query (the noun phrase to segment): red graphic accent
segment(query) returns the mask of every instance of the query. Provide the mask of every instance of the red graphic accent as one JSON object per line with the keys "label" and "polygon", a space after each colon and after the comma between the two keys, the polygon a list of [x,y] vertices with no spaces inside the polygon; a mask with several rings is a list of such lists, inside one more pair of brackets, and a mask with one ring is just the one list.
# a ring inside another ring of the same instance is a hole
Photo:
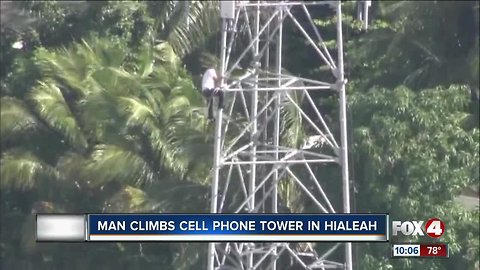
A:
{"label": "red graphic accent", "polygon": [[442,236],[444,234],[445,230],[445,226],[444,222],[437,218],[432,218],[428,220],[425,225],[425,230],[428,236],[432,237],[433,238],[438,238]]}
{"label": "red graphic accent", "polygon": [[448,257],[448,245],[446,244],[421,244],[420,247],[420,257]]}

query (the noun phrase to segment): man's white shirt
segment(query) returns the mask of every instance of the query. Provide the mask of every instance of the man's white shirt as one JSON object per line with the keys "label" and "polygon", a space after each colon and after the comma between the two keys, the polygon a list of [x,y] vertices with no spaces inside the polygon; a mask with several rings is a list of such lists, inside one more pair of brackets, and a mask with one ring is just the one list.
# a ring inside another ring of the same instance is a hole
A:
{"label": "man's white shirt", "polygon": [[215,81],[217,77],[217,75],[215,69],[211,68],[212,69],[209,69],[204,73],[202,81],[202,90],[209,89],[214,89],[215,87]]}

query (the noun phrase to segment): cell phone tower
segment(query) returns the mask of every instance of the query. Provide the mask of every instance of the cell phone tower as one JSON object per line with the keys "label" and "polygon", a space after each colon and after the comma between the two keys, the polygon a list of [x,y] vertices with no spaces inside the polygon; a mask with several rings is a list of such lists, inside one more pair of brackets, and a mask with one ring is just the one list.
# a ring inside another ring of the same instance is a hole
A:
{"label": "cell phone tower", "polygon": [[[220,76],[225,93],[226,107],[217,111],[214,136],[214,159],[211,196],[211,213],[284,213],[288,210],[295,213],[303,213],[292,206],[294,198],[291,194],[302,194],[296,197],[309,203],[303,211],[310,213],[350,213],[350,190],[348,166],[345,79],[344,74],[342,28],[342,14],[340,1],[219,1],[222,21]],[[352,243],[243,243],[209,243],[208,256],[208,270],[221,269],[270,270],[283,269],[352,269]],[[293,54],[284,50],[284,26],[287,22],[301,34],[315,52],[311,57],[319,59],[319,66],[327,67],[328,74],[323,78],[303,78],[295,76],[295,70],[286,70],[282,64]],[[336,45],[334,49],[328,48],[310,14],[311,7],[324,5],[336,14]],[[321,112],[313,97],[321,91],[331,91],[338,99],[339,120],[335,129],[328,126],[326,118]],[[342,182],[325,181],[316,172],[320,166],[333,166],[341,176]],[[344,196],[335,208],[330,197],[330,193]],[[298,132],[304,132],[303,141],[294,141]]]}

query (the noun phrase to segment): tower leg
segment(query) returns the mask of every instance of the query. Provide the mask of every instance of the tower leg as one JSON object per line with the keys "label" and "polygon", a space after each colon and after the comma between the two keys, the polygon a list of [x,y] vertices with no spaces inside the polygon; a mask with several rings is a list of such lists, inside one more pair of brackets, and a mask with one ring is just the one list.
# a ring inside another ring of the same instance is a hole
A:
{"label": "tower leg", "polygon": [[[222,149],[222,129],[223,113],[223,109],[218,109],[217,112],[215,124],[214,147],[214,165],[212,178],[211,191],[211,200],[210,213],[218,213],[218,200],[219,180],[219,176],[221,167]],[[224,67],[226,50],[227,26],[227,22],[224,18],[222,21],[221,55],[221,62],[220,73],[222,78],[220,83],[222,87],[224,83],[225,65]],[[209,243],[208,252],[208,263],[207,270],[214,270],[215,264],[216,243]]]}
{"label": "tower leg", "polygon": [[[338,65],[337,69],[338,73],[337,81],[337,85],[339,93],[340,117],[341,141],[341,156],[340,154],[341,162],[342,178],[343,192],[343,209],[344,213],[350,213],[350,186],[349,182],[348,159],[347,130],[346,115],[346,106],[345,79],[344,74],[343,51],[342,21],[341,5],[340,1],[337,4],[337,33]],[[345,258],[346,270],[352,270],[352,244],[348,241],[345,245]]]}

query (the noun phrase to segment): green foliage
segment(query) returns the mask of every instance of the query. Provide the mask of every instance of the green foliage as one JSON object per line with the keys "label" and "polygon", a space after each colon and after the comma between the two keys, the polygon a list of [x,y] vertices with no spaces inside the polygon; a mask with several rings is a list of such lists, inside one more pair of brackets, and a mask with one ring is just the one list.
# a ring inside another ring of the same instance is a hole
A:
{"label": "green foliage", "polygon": [[[2,139],[1,182],[2,192],[35,193],[38,200],[44,200],[55,205],[53,212],[58,212],[61,207],[68,211],[112,212],[125,211],[170,211],[175,208],[178,198],[145,193],[141,188],[157,186],[167,190],[175,186],[182,179],[191,185],[201,187],[193,172],[208,165],[209,159],[202,158],[212,147],[203,134],[203,127],[206,121],[198,106],[203,106],[203,101],[169,44],[161,44],[155,47],[145,45],[146,54],[138,54],[138,58],[129,58],[121,43],[93,37],[68,47],[55,50],[40,49],[35,52],[33,69],[38,70],[41,78],[22,100],[7,96],[2,98],[1,116],[7,118],[1,125]],[[49,153],[14,148],[30,139],[26,134],[41,138],[42,132],[60,139],[48,142]],[[33,236],[25,235],[25,253],[40,248],[32,244]],[[189,200],[197,198],[203,201],[208,190],[198,188]],[[184,211],[191,211],[204,203],[186,204]],[[9,258],[6,265],[20,266],[13,258]],[[62,193],[52,194],[51,188],[60,188]],[[43,250],[40,256],[48,256],[49,251]],[[38,262],[42,265],[48,269],[48,263]],[[51,252],[60,252],[52,246]],[[26,203],[27,212],[30,206]]]}
{"label": "green foliage", "polygon": [[[27,268],[48,269],[64,268],[63,264],[80,269],[94,268],[145,269],[161,266],[193,267],[199,256],[195,249],[186,249],[179,245],[97,245],[94,252],[72,247],[69,252],[57,245],[34,244],[32,234],[23,234],[22,245],[17,245],[21,232],[32,232],[32,222],[28,218],[35,201],[42,200],[54,208],[38,208],[38,212],[58,212],[61,207],[71,212],[192,211],[204,211],[208,189],[203,188],[209,168],[211,143],[204,135],[205,119],[198,106],[203,106],[203,101],[177,57],[188,53],[207,39],[212,32],[218,29],[218,3],[193,1],[189,9],[180,1],[144,2],[48,2],[27,1],[19,3],[2,4],[2,26],[1,45],[2,57],[1,90],[2,98],[1,115],[2,153],[1,192],[7,203],[2,205],[2,226],[11,232],[7,238],[2,233],[1,244],[2,267],[21,269]],[[21,9],[26,19],[20,23],[10,20],[3,25],[4,16],[16,15]],[[22,40],[25,46],[22,50],[12,49],[12,43]],[[117,262],[104,259],[112,256],[126,258]],[[184,188],[177,189],[179,180],[184,180]],[[20,230],[10,224],[25,224]],[[145,190],[158,190],[146,195]],[[190,18],[189,24],[184,18],[183,14]],[[171,45],[157,40],[169,40]],[[76,262],[73,257],[83,258]],[[178,202],[184,196],[185,202]]]}
{"label": "green foliage", "polygon": [[[1,164],[0,162],[1,180],[0,185],[1,189],[28,190],[42,184],[40,181],[45,178],[51,178],[55,179],[59,177],[57,171],[53,168],[39,159],[29,152],[23,151],[20,149],[12,149],[9,151],[2,153]],[[49,182],[44,182],[44,184]]]}
{"label": "green foliage", "polygon": [[2,146],[6,141],[13,140],[18,136],[20,136],[23,134],[29,133],[36,129],[41,125],[35,115],[31,113],[22,101],[11,97],[2,97],[0,101],[1,112],[0,116],[2,120],[0,124],[0,131],[2,135]]}
{"label": "green foliage", "polygon": [[[202,45],[212,34],[219,29],[218,10],[218,3],[210,1],[192,1],[189,9],[180,1],[139,2],[133,1],[126,2],[118,1],[97,1],[93,2],[81,1],[72,2],[66,1],[25,1],[17,3],[2,4],[2,10],[6,10],[6,17],[20,12],[29,19],[18,25],[13,19],[6,25],[2,24],[2,32],[0,46],[1,50],[2,68],[0,75],[3,93],[4,86],[8,89],[18,87],[10,84],[29,83],[26,88],[31,87],[31,83],[34,79],[23,72],[18,64],[19,60],[24,57],[29,58],[35,49],[42,46],[47,48],[64,46],[76,42],[94,35],[122,43],[127,58],[137,58],[132,55],[142,51],[143,45],[159,41],[169,41],[176,54],[182,56],[190,52],[195,48]],[[25,47],[21,50],[12,49],[12,44],[20,40],[24,41]]]}
{"label": "green foliage", "polygon": [[[184,4],[178,8],[185,16],[176,16],[177,20],[177,27],[173,28],[171,27],[167,28],[172,30],[163,35],[167,38],[166,39],[172,46],[177,54],[182,57],[191,52],[196,48],[205,43],[210,35],[220,30],[219,5],[217,1],[190,1],[189,7],[185,6],[188,2],[179,2]],[[189,10],[182,10],[187,8]]]}
{"label": "green foliage", "polygon": [[[218,54],[218,1],[204,1],[158,1],[134,2],[112,1],[43,2],[39,1],[7,2],[1,3],[2,32],[0,38],[2,69],[0,74],[1,94],[1,161],[0,165],[1,221],[0,255],[4,269],[193,269],[205,264],[206,252],[203,244],[119,244],[75,245],[38,244],[34,242],[32,213],[91,212],[205,212],[208,207],[212,144],[211,131],[205,128],[203,101],[184,65],[186,59],[190,69],[199,74],[201,66],[216,62],[210,54]],[[451,259],[442,261],[390,260],[384,244],[362,244],[359,268],[367,269],[477,269],[479,264],[478,225],[479,212],[467,210],[453,200],[464,188],[478,183],[478,32],[478,2],[395,2],[374,2],[373,19],[368,32],[361,31],[361,24],[354,18],[355,2],[344,2],[344,37],[346,41],[346,67],[353,134],[352,161],[357,188],[357,212],[390,212],[394,219],[423,219],[436,215],[447,223],[447,231],[442,239],[451,244]],[[306,40],[288,21],[284,26],[284,50],[290,54],[283,62],[294,75],[333,79],[325,66],[319,66],[313,47],[298,51],[299,44]],[[309,133],[295,107],[284,105],[281,125],[283,142],[296,147]],[[335,54],[335,16],[331,9],[321,7],[310,11],[330,51]],[[309,211],[312,204],[297,191],[295,185],[280,184],[282,211]],[[336,124],[336,95],[312,93],[329,124]],[[313,170],[327,190],[339,182],[337,168],[314,166]],[[27,46],[21,50],[13,49],[12,44],[20,40]],[[239,39],[233,54],[246,43]],[[341,196],[333,196],[332,204],[340,204]],[[303,96],[290,93],[300,105]],[[307,176],[303,169],[295,169],[295,174]],[[239,130],[233,126],[229,135],[235,136]],[[469,105],[468,90],[475,101]]]}
{"label": "green foliage", "polygon": [[[465,130],[469,97],[465,87],[452,86],[448,88],[429,89],[416,93],[405,87],[399,87],[393,90],[377,89],[353,95],[351,99],[351,110],[357,112],[352,120],[355,126],[353,150],[359,191],[357,198],[359,212],[389,212],[393,220],[426,219],[435,215],[449,224],[443,240],[450,243],[452,259],[457,265],[472,266],[475,259],[465,260],[462,256],[470,249],[475,247],[463,236],[468,233],[473,234],[478,230],[478,213],[471,213],[455,203],[453,199],[465,188],[478,182],[479,134],[478,129]],[[386,270],[388,267],[416,269],[449,269],[449,263],[438,261],[420,261],[410,260],[392,261],[380,267],[382,255],[388,256],[382,246],[370,245],[363,260],[364,268],[381,267]]]}
{"label": "green foliage", "polygon": [[32,90],[30,97],[35,107],[36,112],[47,124],[50,128],[60,133],[62,133],[69,143],[74,147],[78,149],[83,149],[87,147],[87,142],[81,131],[79,126],[62,93],[58,87],[52,82],[45,81],[47,82],[40,82],[38,87]]}
{"label": "green foliage", "polygon": [[[353,40],[348,47],[351,65],[351,74],[362,82],[362,87],[370,87],[374,85],[379,85],[385,87],[393,87],[403,84],[413,89],[419,89],[433,87],[440,85],[447,87],[451,84],[469,84],[478,88],[478,52],[478,15],[478,3],[472,2],[456,2],[448,1],[426,2],[413,2],[409,1],[391,2],[386,1],[380,3],[378,16],[368,32]],[[365,73],[371,74],[367,77],[356,76]]]}

